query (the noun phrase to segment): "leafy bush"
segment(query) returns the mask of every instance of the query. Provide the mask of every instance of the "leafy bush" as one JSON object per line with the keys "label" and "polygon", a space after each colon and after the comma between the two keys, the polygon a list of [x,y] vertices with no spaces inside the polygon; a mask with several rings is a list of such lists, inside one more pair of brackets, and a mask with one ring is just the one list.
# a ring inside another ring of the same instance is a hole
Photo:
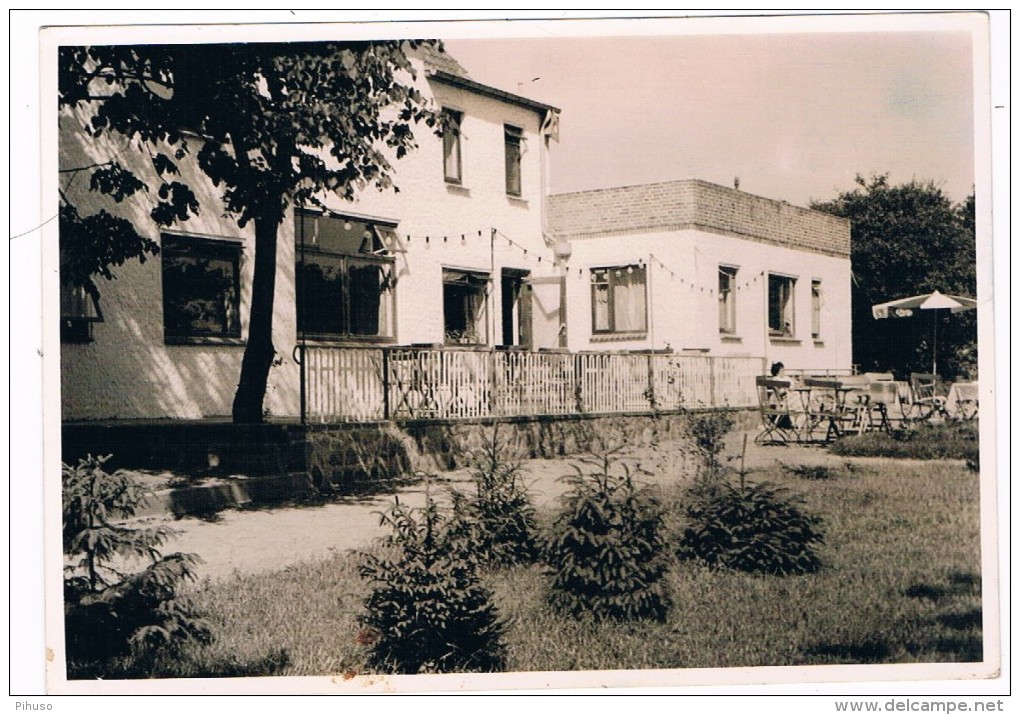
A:
{"label": "leafy bush", "polygon": [[499,567],[535,561],[539,553],[535,511],[522,481],[521,463],[504,460],[504,447],[498,442],[497,429],[492,429],[491,436],[476,457],[476,466],[472,474],[476,492],[471,497],[455,491],[453,497],[453,515],[450,527],[452,536],[471,544],[471,548],[482,562]]}
{"label": "leafy bush", "polygon": [[727,410],[717,410],[689,415],[686,431],[689,437],[693,440],[694,446],[702,464],[702,477],[708,479],[718,476],[722,470],[722,463],[720,457],[724,447],[724,440],[726,436],[733,428],[735,423],[733,415]]}
{"label": "leafy bush", "polygon": [[382,515],[382,523],[392,530],[377,553],[362,553],[360,573],[375,585],[365,603],[367,613],[359,619],[365,629],[358,640],[371,648],[368,665],[375,669],[393,673],[490,672],[503,669],[505,665],[504,627],[491,600],[491,594],[479,581],[476,562],[466,544],[448,530],[434,500],[427,492],[424,509],[411,509],[396,501],[391,509]]}
{"label": "leafy bush", "polygon": [[590,614],[597,620],[664,619],[670,606],[670,598],[662,580],[667,568],[661,504],[648,488],[636,485],[625,463],[621,474],[611,473],[611,458],[606,454],[594,461],[596,469],[588,473],[575,466],[576,473],[563,479],[572,487],[564,497],[564,507],[555,522],[546,550],[551,580],[550,601],[558,610],[575,615]]}
{"label": "leafy bush", "polygon": [[714,494],[694,494],[686,512],[688,523],[684,530],[678,555],[686,559],[698,559],[711,566],[728,568],[749,572],[785,575],[814,572],[820,568],[821,562],[815,550],[824,543],[820,518],[804,512],[799,501],[788,495],[784,489],[765,482],[735,485],[723,482]]}
{"label": "leafy bush", "polygon": [[[75,466],[63,465],[63,549],[66,559],[64,586],[67,657],[71,670],[119,657],[131,655],[141,667],[157,650],[172,651],[188,640],[206,641],[211,637],[207,625],[180,591],[185,582],[194,579],[194,567],[199,561],[195,555],[176,553],[162,557],[159,549],[174,532],[164,527],[144,528],[126,523],[146,501],[146,491],[125,473],[108,474],[102,466],[110,457],[88,457]],[[132,575],[118,569],[132,558],[149,559],[148,567]]]}

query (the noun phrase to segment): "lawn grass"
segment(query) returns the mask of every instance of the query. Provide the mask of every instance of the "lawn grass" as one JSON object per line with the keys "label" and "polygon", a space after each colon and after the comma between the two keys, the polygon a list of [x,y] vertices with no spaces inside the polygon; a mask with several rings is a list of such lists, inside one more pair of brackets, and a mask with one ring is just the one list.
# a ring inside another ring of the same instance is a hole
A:
{"label": "lawn grass", "polygon": [[[808,508],[823,517],[825,530],[824,565],[819,573],[784,578],[711,570],[695,563],[674,561],[667,576],[674,605],[665,622],[603,623],[561,616],[548,605],[541,566],[516,567],[490,572],[485,579],[507,624],[509,671],[532,671],[730,667],[852,663],[958,662],[981,660],[981,594],[977,475],[956,462],[889,462],[872,461],[827,479],[806,479],[781,468],[755,477],[783,485],[804,496]],[[155,663],[156,675],[182,677],[245,675],[346,675],[365,672],[366,651],[357,618],[368,589],[358,575],[355,556],[349,554],[259,575],[240,575],[204,584],[194,596],[213,623],[215,643],[188,649],[183,657]],[[678,485],[664,490],[672,536],[682,521],[682,489]]]}
{"label": "lawn grass", "polygon": [[976,463],[978,459],[978,426],[976,422],[947,422],[935,424],[923,424],[912,428],[895,430],[888,433],[876,431],[847,436],[834,442],[829,448],[832,453],[843,456],[863,456],[929,460],[944,459],[961,459]]}

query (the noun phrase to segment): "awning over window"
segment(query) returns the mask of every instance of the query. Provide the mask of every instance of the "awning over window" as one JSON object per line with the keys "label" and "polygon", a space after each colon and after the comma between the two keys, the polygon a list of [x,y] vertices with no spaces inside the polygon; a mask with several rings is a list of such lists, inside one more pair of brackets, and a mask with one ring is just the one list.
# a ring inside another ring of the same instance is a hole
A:
{"label": "awning over window", "polygon": [[368,254],[384,256],[407,251],[396,230],[396,223],[388,220],[328,213],[322,214],[299,210],[297,214],[296,240],[300,246],[308,249],[349,255]]}
{"label": "awning over window", "polygon": [[375,225],[372,228],[380,247],[379,251],[386,253],[406,253],[406,247],[399,235],[393,227]]}
{"label": "awning over window", "polygon": [[447,269],[443,269],[443,283],[445,284],[481,287],[487,286],[489,282],[489,274],[485,273]]}

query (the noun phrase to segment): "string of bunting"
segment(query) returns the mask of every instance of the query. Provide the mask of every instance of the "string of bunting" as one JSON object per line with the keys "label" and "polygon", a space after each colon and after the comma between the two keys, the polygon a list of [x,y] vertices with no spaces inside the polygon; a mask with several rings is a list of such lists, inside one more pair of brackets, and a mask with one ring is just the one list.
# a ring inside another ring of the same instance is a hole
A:
{"label": "string of bunting", "polygon": [[507,242],[508,246],[515,247],[521,250],[526,258],[527,257],[536,258],[538,263],[542,263],[543,258],[542,255],[533,252],[529,253],[529,249],[517,243],[503,233],[499,229],[495,229],[496,235]]}
{"label": "string of bunting", "polygon": [[464,232],[456,232],[449,234],[416,234],[400,233],[399,235],[405,242],[408,245],[415,242],[428,248],[432,245],[441,245],[459,241],[462,245],[466,244],[468,238],[488,237],[489,229],[474,229]]}
{"label": "string of bunting", "polygon": [[650,261],[656,264],[670,275],[670,280],[677,280],[682,284],[688,285],[691,291],[696,289],[700,292],[708,292],[710,295],[715,293],[715,287],[706,287],[689,280],[666,265],[658,258],[653,254],[649,254]]}
{"label": "string of bunting", "polygon": [[407,246],[415,242],[419,245],[424,245],[427,249],[434,245],[448,245],[459,241],[460,245],[466,245],[468,239],[483,238],[487,244],[491,237],[492,230],[500,240],[495,243],[497,248],[500,241],[505,241],[507,246],[519,249],[523,255],[535,260],[540,264],[543,262],[543,256],[539,253],[528,249],[497,229],[478,229],[465,232],[457,232],[450,234],[425,234],[419,235],[404,233],[399,234]]}
{"label": "string of bunting", "polygon": [[[690,286],[691,290],[697,289],[701,292],[708,292],[711,296],[717,292],[715,287],[701,285],[685,278],[665,264],[658,258],[654,254],[650,254],[650,259],[669,274],[671,280],[679,280],[682,284],[686,284]],[[738,282],[732,287],[736,290],[742,290],[753,286],[758,283],[759,278],[764,277],[764,271],[754,274],[751,278],[747,279],[742,282]]]}
{"label": "string of bunting", "polygon": [[[543,261],[543,256],[517,242],[498,229],[474,229],[469,231],[449,234],[424,235],[400,234],[408,245],[415,241],[420,245],[424,244],[427,249],[433,244],[444,245],[458,241],[463,245],[471,238],[488,238],[493,230],[500,241],[505,241],[507,246],[520,250],[525,257],[536,260],[540,265]],[[714,295],[717,291],[716,287],[703,285],[685,278],[683,274],[673,269],[652,253],[648,255],[650,261],[668,274],[671,280],[679,281],[682,285],[687,285],[692,291],[696,290]],[[737,282],[733,289],[742,290],[754,286],[766,274],[762,271],[745,280]],[[569,276],[576,270],[578,278],[583,278],[588,267],[574,267],[568,264],[565,269]],[[639,257],[636,264],[644,268],[645,264],[644,257]]]}

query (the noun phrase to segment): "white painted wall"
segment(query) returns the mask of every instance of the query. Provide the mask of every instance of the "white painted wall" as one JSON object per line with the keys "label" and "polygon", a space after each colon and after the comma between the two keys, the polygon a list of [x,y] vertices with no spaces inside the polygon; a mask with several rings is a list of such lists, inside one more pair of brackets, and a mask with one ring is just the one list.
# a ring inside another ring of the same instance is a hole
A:
{"label": "white painted wall", "polygon": [[[406,252],[397,256],[396,343],[443,342],[442,275],[443,266],[492,272],[489,343],[500,341],[500,269],[507,266],[546,276],[552,273],[551,253],[543,243],[541,215],[544,141],[540,135],[541,117],[536,111],[435,81],[422,82],[422,88],[437,104],[465,112],[462,127],[463,183],[458,188],[444,182],[442,140],[423,125],[414,130],[420,148],[395,164],[398,193],[368,190],[355,202],[329,201],[332,210],[382,217],[398,222],[397,233],[411,237]],[[105,322],[94,325],[94,343],[61,345],[62,410],[64,420],[228,417],[244,351],[241,345],[168,345],[164,344],[160,261],[158,257],[142,263],[133,261],[115,269],[116,281],[99,281]],[[295,225],[290,215],[280,227],[273,339],[278,361],[271,371],[265,405],[271,416],[299,415],[299,371],[292,354],[297,341],[295,306]],[[202,207],[201,213],[169,231],[243,241],[241,293],[242,337],[246,336],[253,260],[253,233],[224,218],[218,192],[193,166],[184,165],[182,179],[196,191]],[[80,119],[68,114],[61,117],[61,168],[82,167],[117,157],[146,176],[146,162],[132,162],[133,147],[105,137],[95,140],[79,131]],[[66,175],[62,184],[84,215],[103,209],[131,220],[140,232],[158,241],[162,231],[148,216],[152,204],[143,193],[119,205],[88,189],[87,177]],[[524,129],[521,198],[508,197],[505,190],[504,122]],[[158,186],[156,176],[148,175],[150,186]]]}
{"label": "white painted wall", "polygon": [[[850,320],[850,260],[697,230],[685,230],[574,239],[567,283],[568,346],[572,350],[696,349],[707,350],[709,355],[764,355],[769,362],[780,361],[789,369],[822,370],[843,370],[851,367]],[[629,264],[641,260],[646,264],[649,328],[643,336],[625,339],[592,335],[590,268]],[[796,276],[795,299],[795,333],[793,341],[767,337],[766,284],[763,274],[771,271]],[[719,331],[717,287],[719,264],[737,266],[736,334],[726,339]],[[811,280],[822,281],[821,336],[816,342],[811,335]]]}
{"label": "white painted wall", "polygon": [[[501,308],[498,278],[503,267],[527,270],[534,275],[549,275],[552,271],[551,252],[543,241],[541,220],[543,139],[540,135],[541,117],[537,112],[434,81],[430,83],[436,105],[464,112],[461,128],[463,180],[460,186],[444,182],[442,141],[423,127],[416,132],[420,147],[400,162],[395,181],[400,193],[364,191],[354,203],[331,202],[330,208],[398,220],[397,232],[404,237],[407,252],[397,258],[397,343],[443,342],[442,289],[442,268],[449,267],[489,272],[496,278],[490,298],[489,344],[499,339],[498,319]],[[524,128],[525,146],[522,161],[522,197],[509,197],[505,190],[504,123]],[[293,231],[293,223],[284,228]]]}

